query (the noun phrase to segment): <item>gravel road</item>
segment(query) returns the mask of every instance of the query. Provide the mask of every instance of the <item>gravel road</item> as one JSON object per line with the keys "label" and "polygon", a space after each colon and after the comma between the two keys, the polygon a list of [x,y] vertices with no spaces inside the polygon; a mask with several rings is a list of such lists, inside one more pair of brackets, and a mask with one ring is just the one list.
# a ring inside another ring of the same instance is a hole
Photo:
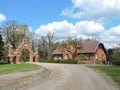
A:
{"label": "gravel road", "polygon": [[37,64],[42,66],[50,70],[51,70],[51,74],[45,78],[45,79],[30,86],[25,87],[20,89],[21,90],[119,90],[118,88],[112,80],[108,78],[105,77],[107,76],[102,75],[99,73],[93,70],[82,65],[74,65],[68,64],[70,65],[62,64],[57,64],[41,63],[37,63]]}

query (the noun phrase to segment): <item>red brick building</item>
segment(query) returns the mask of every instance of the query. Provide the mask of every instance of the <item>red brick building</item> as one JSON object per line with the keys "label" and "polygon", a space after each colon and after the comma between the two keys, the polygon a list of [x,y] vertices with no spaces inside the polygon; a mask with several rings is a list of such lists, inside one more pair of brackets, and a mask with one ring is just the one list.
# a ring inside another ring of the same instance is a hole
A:
{"label": "red brick building", "polygon": [[[106,61],[106,52],[105,48],[103,44],[97,41],[85,41],[83,42],[82,43],[82,49],[78,49],[77,53],[76,51],[75,59],[79,61],[78,62],[93,63],[99,62],[103,62]],[[71,56],[70,52],[67,51],[69,50],[57,48],[53,53],[54,57],[54,60],[67,60],[72,59],[72,54]],[[79,58],[80,55],[84,55],[84,58]],[[69,48],[72,49],[72,48],[73,47]],[[74,50],[73,51],[74,53]]]}

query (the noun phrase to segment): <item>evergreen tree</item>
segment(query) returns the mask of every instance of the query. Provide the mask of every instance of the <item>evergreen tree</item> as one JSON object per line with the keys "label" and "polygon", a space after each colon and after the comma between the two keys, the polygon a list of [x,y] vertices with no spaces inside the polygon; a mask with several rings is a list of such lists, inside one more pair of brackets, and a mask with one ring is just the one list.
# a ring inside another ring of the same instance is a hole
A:
{"label": "evergreen tree", "polygon": [[0,35],[0,59],[1,61],[3,54],[4,56],[4,44],[1,34]]}

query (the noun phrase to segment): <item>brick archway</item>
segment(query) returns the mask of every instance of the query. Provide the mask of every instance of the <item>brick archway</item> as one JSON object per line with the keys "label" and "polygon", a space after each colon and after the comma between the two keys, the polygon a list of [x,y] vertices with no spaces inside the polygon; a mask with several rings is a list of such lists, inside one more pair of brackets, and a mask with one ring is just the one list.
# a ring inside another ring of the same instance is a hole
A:
{"label": "brick archway", "polygon": [[[38,60],[38,50],[36,47],[34,54],[30,46],[28,41],[24,39],[20,45],[18,47],[14,53],[13,48],[11,45],[9,48],[9,62],[12,63],[16,63],[14,62],[19,63],[20,62],[20,58],[22,51],[22,50],[26,49],[29,53],[29,58],[30,56],[29,60],[30,62],[34,62],[32,61],[37,62]],[[16,57],[16,60],[13,62],[14,57]]]}

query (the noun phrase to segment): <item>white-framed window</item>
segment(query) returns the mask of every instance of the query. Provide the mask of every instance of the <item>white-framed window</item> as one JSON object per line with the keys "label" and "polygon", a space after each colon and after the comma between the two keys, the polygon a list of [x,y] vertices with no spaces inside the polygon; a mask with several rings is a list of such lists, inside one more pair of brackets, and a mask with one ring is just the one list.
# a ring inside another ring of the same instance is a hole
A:
{"label": "white-framed window", "polygon": [[98,59],[98,55],[96,55],[96,59]]}
{"label": "white-framed window", "polygon": [[65,55],[65,59],[68,59],[68,55],[66,53]]}

